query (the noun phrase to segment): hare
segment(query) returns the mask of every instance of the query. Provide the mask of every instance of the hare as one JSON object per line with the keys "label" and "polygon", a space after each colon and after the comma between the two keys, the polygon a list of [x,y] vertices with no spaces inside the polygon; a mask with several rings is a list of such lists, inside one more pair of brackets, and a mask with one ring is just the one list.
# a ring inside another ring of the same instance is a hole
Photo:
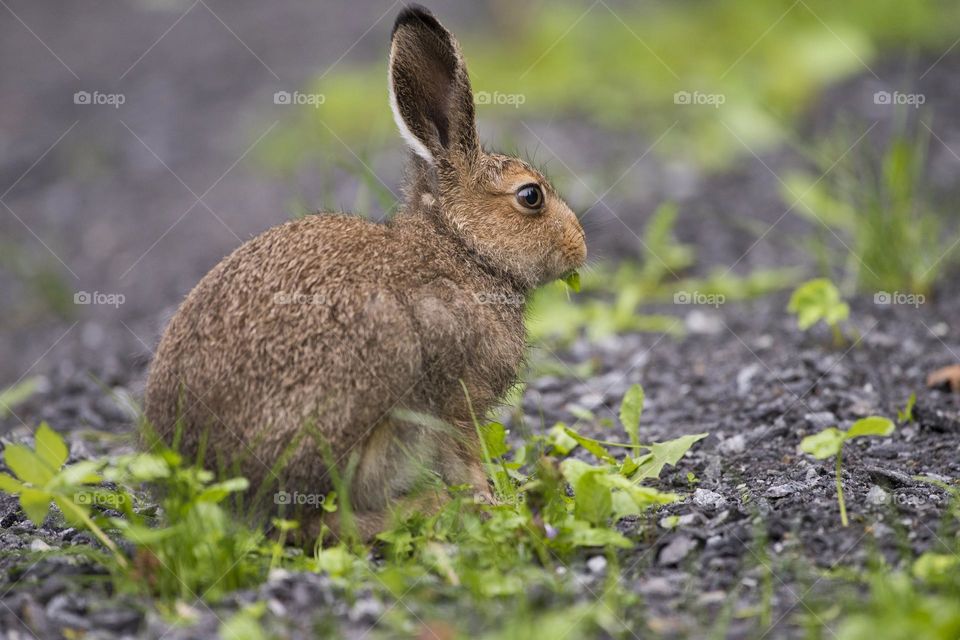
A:
{"label": "hare", "polygon": [[305,545],[327,526],[338,535],[338,512],[326,513],[316,499],[334,489],[336,477],[349,477],[349,503],[357,531],[367,540],[384,529],[394,509],[436,510],[444,499],[441,490],[417,493],[425,486],[471,485],[483,500],[493,500],[482,465],[475,419],[491,409],[516,381],[525,356],[524,300],[533,289],[571,273],[586,261],[585,234],[576,216],[539,172],[520,159],[484,151],[478,139],[471,86],[458,42],[426,8],[411,6],[401,10],[392,31],[389,61],[389,100],[399,131],[412,150],[401,211],[384,225],[341,214],[313,215],[273,227],[243,244],[214,267],[187,296],[167,326],[150,367],[144,412],[155,433],[187,454],[242,472],[272,514],[279,504],[299,505]]}

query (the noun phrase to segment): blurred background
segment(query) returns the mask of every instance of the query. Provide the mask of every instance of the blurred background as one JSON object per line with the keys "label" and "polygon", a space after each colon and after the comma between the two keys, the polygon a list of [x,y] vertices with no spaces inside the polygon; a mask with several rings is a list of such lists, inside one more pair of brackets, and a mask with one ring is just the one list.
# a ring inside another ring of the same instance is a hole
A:
{"label": "blurred background", "polygon": [[[776,291],[810,275],[829,274],[849,293],[912,292],[933,297],[951,292],[960,155],[959,3],[934,0],[744,0],[460,2],[425,2],[462,41],[474,85],[482,140],[490,148],[523,154],[546,171],[584,221],[594,266],[584,275],[584,292],[571,305],[562,289],[549,290],[537,301],[531,328],[535,339],[565,341],[576,335],[638,330],[675,332],[668,310],[655,308],[683,286],[738,299]],[[45,374],[66,377],[90,368],[106,385],[140,374],[170,312],[204,273],[236,246],[267,227],[319,210],[347,210],[381,219],[396,211],[406,150],[395,131],[387,103],[386,64],[390,27],[402,3],[385,1],[89,0],[74,9],[50,0],[1,0],[0,5],[0,389]]]}

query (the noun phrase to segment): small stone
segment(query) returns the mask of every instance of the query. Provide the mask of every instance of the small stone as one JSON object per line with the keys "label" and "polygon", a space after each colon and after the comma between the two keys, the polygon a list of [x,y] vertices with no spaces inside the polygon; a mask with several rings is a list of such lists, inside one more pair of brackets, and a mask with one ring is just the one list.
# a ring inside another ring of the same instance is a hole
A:
{"label": "small stone", "polygon": [[743,453],[746,448],[746,437],[742,434],[737,434],[722,441],[719,447],[721,453],[729,455]]}
{"label": "small stone", "polygon": [[685,317],[685,327],[691,334],[714,335],[721,333],[724,329],[724,324],[722,319],[718,314],[705,312],[701,310],[693,310]]}
{"label": "small stone", "polygon": [[363,622],[374,623],[379,619],[383,612],[383,606],[376,600],[372,598],[362,598],[357,601],[348,613],[349,619],[353,622]]}
{"label": "small stone", "polygon": [[270,570],[268,576],[268,582],[274,583],[277,582],[282,582],[288,580],[292,576],[291,572],[284,569],[277,568]]}
{"label": "small stone", "polygon": [[753,386],[753,380],[757,374],[761,372],[760,364],[754,363],[745,367],[738,372],[736,379],[737,393],[742,396],[747,395]]}
{"label": "small stone", "polygon": [[819,431],[838,424],[838,418],[831,412],[827,411],[822,412],[808,413],[804,415],[804,419],[810,428]]}
{"label": "small stone", "polygon": [[763,494],[765,497],[774,499],[781,498],[791,495],[797,492],[808,488],[806,484],[792,481],[772,486]]}
{"label": "small stone", "polygon": [[592,391],[586,394],[585,394],[579,398],[577,403],[579,406],[589,410],[594,410],[601,406],[603,402],[603,394]]}
{"label": "small stone", "polygon": [[607,562],[606,558],[602,556],[592,556],[587,562],[587,567],[590,572],[597,575],[603,574],[606,570]]}
{"label": "small stone", "polygon": [[770,334],[764,334],[755,339],[753,345],[755,350],[759,350],[768,349],[772,347],[774,343],[774,339]]}
{"label": "small stone", "polygon": [[644,596],[658,595],[662,596],[674,594],[675,590],[669,580],[663,577],[653,577],[641,582],[638,586],[638,591]]}
{"label": "small stone", "polygon": [[727,594],[719,589],[702,593],[697,599],[697,604],[704,606],[723,603],[726,600]]}
{"label": "small stone", "polygon": [[31,542],[30,546],[30,550],[34,552],[42,552],[49,551],[53,548],[42,540],[37,538]]}
{"label": "small stone", "polygon": [[124,635],[133,634],[138,630],[143,619],[143,614],[137,610],[132,609],[109,609],[96,611],[90,614],[90,621],[95,628],[107,629],[107,630]]}
{"label": "small stone", "polygon": [[691,537],[684,535],[678,535],[672,539],[662,548],[658,557],[658,563],[662,565],[674,565],[680,562],[693,550],[697,547],[697,542]]}
{"label": "small stone", "polygon": [[703,508],[715,509],[719,509],[726,503],[726,499],[721,495],[713,491],[699,488],[694,491],[693,500],[694,504]]}
{"label": "small stone", "polygon": [[267,607],[270,612],[274,615],[278,617],[282,617],[287,615],[287,610],[283,603],[279,600],[275,598],[270,598],[267,602]]}

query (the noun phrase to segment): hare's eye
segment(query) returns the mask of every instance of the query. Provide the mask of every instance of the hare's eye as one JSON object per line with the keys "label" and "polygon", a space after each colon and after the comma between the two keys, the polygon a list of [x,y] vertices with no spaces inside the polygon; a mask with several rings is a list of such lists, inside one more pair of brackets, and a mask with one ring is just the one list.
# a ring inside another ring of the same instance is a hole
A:
{"label": "hare's eye", "polygon": [[538,210],[542,207],[544,200],[543,193],[539,185],[533,184],[529,184],[523,186],[517,190],[516,195],[518,201],[521,206],[533,210]]}

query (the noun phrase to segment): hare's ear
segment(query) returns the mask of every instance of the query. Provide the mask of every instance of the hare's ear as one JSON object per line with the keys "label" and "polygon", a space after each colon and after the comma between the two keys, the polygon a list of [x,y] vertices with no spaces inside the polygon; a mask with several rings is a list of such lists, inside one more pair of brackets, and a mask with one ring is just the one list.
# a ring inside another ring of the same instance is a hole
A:
{"label": "hare's ear", "polygon": [[479,148],[475,124],[473,96],[460,48],[453,35],[444,28],[428,10],[418,5],[409,5],[399,15],[393,29],[390,57],[389,82],[391,108],[401,134],[416,153],[431,164],[442,158],[457,162],[472,162]]}

